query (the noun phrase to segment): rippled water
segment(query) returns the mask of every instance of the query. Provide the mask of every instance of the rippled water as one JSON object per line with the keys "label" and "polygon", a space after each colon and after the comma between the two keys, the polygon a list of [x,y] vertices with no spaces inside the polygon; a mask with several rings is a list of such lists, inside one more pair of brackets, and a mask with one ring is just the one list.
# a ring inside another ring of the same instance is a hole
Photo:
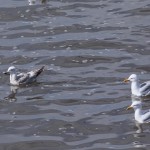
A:
{"label": "rippled water", "polygon": [[[142,81],[149,80],[150,62],[150,0],[82,0],[78,1],[72,0],[50,0],[45,4],[40,4],[38,0],[37,5],[29,6],[27,0],[6,0],[0,3],[0,54],[1,72],[5,71],[10,65],[15,65],[20,70],[25,71],[45,65],[46,69],[38,79],[38,83],[30,86],[19,88],[10,86],[8,81],[9,77],[0,73],[0,93],[1,97],[0,108],[0,150],[10,150],[14,149],[29,150],[91,150],[108,149],[135,150],[133,149],[148,150],[150,147],[149,125],[143,125],[143,133],[137,133],[133,115],[133,111],[126,111],[126,107],[131,104],[130,85],[122,83],[123,79],[133,73],[137,73]],[[149,101],[145,101],[143,109],[150,108]]]}

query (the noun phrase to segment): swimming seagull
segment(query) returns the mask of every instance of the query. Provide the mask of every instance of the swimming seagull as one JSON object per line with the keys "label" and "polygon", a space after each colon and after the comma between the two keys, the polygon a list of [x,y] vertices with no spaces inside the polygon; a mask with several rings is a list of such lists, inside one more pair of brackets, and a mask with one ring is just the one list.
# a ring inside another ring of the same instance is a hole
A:
{"label": "swimming seagull", "polygon": [[131,91],[133,95],[138,96],[150,96],[150,81],[145,82],[141,84],[139,84],[139,82],[138,78],[136,74],[133,74],[128,77],[130,78],[128,78],[123,81],[125,82],[131,81]]}
{"label": "swimming seagull", "polygon": [[149,123],[150,121],[150,111],[149,110],[145,113],[142,112],[142,105],[141,101],[133,101],[131,105],[127,108],[127,110],[133,108],[135,112],[134,116],[136,121],[141,124],[145,123]]}
{"label": "swimming seagull", "polygon": [[[37,0],[28,0],[29,5],[35,5]],[[41,0],[39,1],[43,4],[45,4],[47,0]]]}
{"label": "swimming seagull", "polygon": [[25,73],[19,73],[18,75],[16,68],[13,66],[12,66],[8,68],[7,72],[4,72],[4,74],[9,74],[10,76],[10,84],[13,85],[22,85],[31,83],[36,81],[36,79],[41,73],[42,72],[44,71],[44,66],[43,66],[39,69],[33,70],[29,72]]}

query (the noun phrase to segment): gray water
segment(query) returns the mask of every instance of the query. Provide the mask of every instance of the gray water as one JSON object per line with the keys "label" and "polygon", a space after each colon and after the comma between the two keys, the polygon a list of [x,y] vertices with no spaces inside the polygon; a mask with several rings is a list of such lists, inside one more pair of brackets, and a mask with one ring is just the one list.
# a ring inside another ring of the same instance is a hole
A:
{"label": "gray water", "polygon": [[[46,4],[42,4],[38,1],[37,5],[29,6],[27,0],[0,0],[0,104],[0,150],[102,150],[150,150],[150,129],[148,124],[143,126],[143,132],[138,133],[134,120],[134,110],[126,111],[127,106],[131,104],[131,98],[130,85],[121,81],[132,73],[138,74],[141,82],[150,79],[150,47],[150,0],[53,0],[49,0]],[[25,71],[38,68],[45,65],[45,70],[38,79],[36,84],[31,85],[24,87],[15,87],[9,85],[9,77],[2,74],[11,65],[15,66],[21,71]],[[149,99],[142,102],[145,110],[150,108]]]}

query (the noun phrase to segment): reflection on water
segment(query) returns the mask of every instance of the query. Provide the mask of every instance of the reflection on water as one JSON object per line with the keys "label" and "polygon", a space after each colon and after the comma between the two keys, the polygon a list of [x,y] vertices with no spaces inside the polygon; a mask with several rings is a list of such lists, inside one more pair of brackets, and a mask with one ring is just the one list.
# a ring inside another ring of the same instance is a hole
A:
{"label": "reflection on water", "polygon": [[7,100],[11,101],[9,102],[16,101],[17,100],[16,95],[19,87],[17,86],[10,86],[10,94],[3,99]]}
{"label": "reflection on water", "polygon": [[135,124],[138,129],[136,132],[137,133],[142,133],[143,131],[143,129],[142,124],[141,124],[137,122],[135,122]]}
{"label": "reflection on water", "polygon": [[[69,150],[123,149],[129,150],[139,148],[150,149],[149,142],[149,129],[147,125],[142,125],[143,131],[139,128],[141,133],[136,133],[133,111],[126,111],[125,109],[131,102],[131,93],[129,85],[122,83],[123,79],[133,73],[139,74],[141,81],[149,81],[150,61],[149,57],[150,53],[149,49],[150,45],[149,34],[150,30],[149,25],[149,20],[150,10],[149,0],[132,0],[128,1],[108,0],[91,0],[83,1],[67,0],[47,1],[46,5],[42,4],[40,0],[36,1],[35,5],[29,6],[27,1],[5,0],[0,6],[0,54],[1,72],[5,71],[9,66],[14,65],[26,71],[29,68],[36,68],[45,65],[47,69],[43,73],[38,79],[39,84],[23,87],[18,89],[9,85],[8,77],[0,74],[0,93],[1,97],[0,108],[0,145],[1,149],[18,149],[22,148],[30,150],[37,149]],[[142,110],[147,110],[150,106],[149,99],[143,100],[145,104]]]}

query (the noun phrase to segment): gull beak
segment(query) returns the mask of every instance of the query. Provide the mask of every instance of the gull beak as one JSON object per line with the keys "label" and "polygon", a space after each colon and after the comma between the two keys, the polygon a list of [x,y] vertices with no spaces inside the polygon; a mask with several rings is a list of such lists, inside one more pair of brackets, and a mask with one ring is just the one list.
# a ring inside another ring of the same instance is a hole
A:
{"label": "gull beak", "polygon": [[10,73],[6,71],[7,72],[3,72],[3,74],[8,75],[10,75]]}
{"label": "gull beak", "polygon": [[134,107],[130,106],[125,109],[127,110],[132,109]]}
{"label": "gull beak", "polygon": [[130,81],[128,79],[124,79],[123,82],[128,83]]}

